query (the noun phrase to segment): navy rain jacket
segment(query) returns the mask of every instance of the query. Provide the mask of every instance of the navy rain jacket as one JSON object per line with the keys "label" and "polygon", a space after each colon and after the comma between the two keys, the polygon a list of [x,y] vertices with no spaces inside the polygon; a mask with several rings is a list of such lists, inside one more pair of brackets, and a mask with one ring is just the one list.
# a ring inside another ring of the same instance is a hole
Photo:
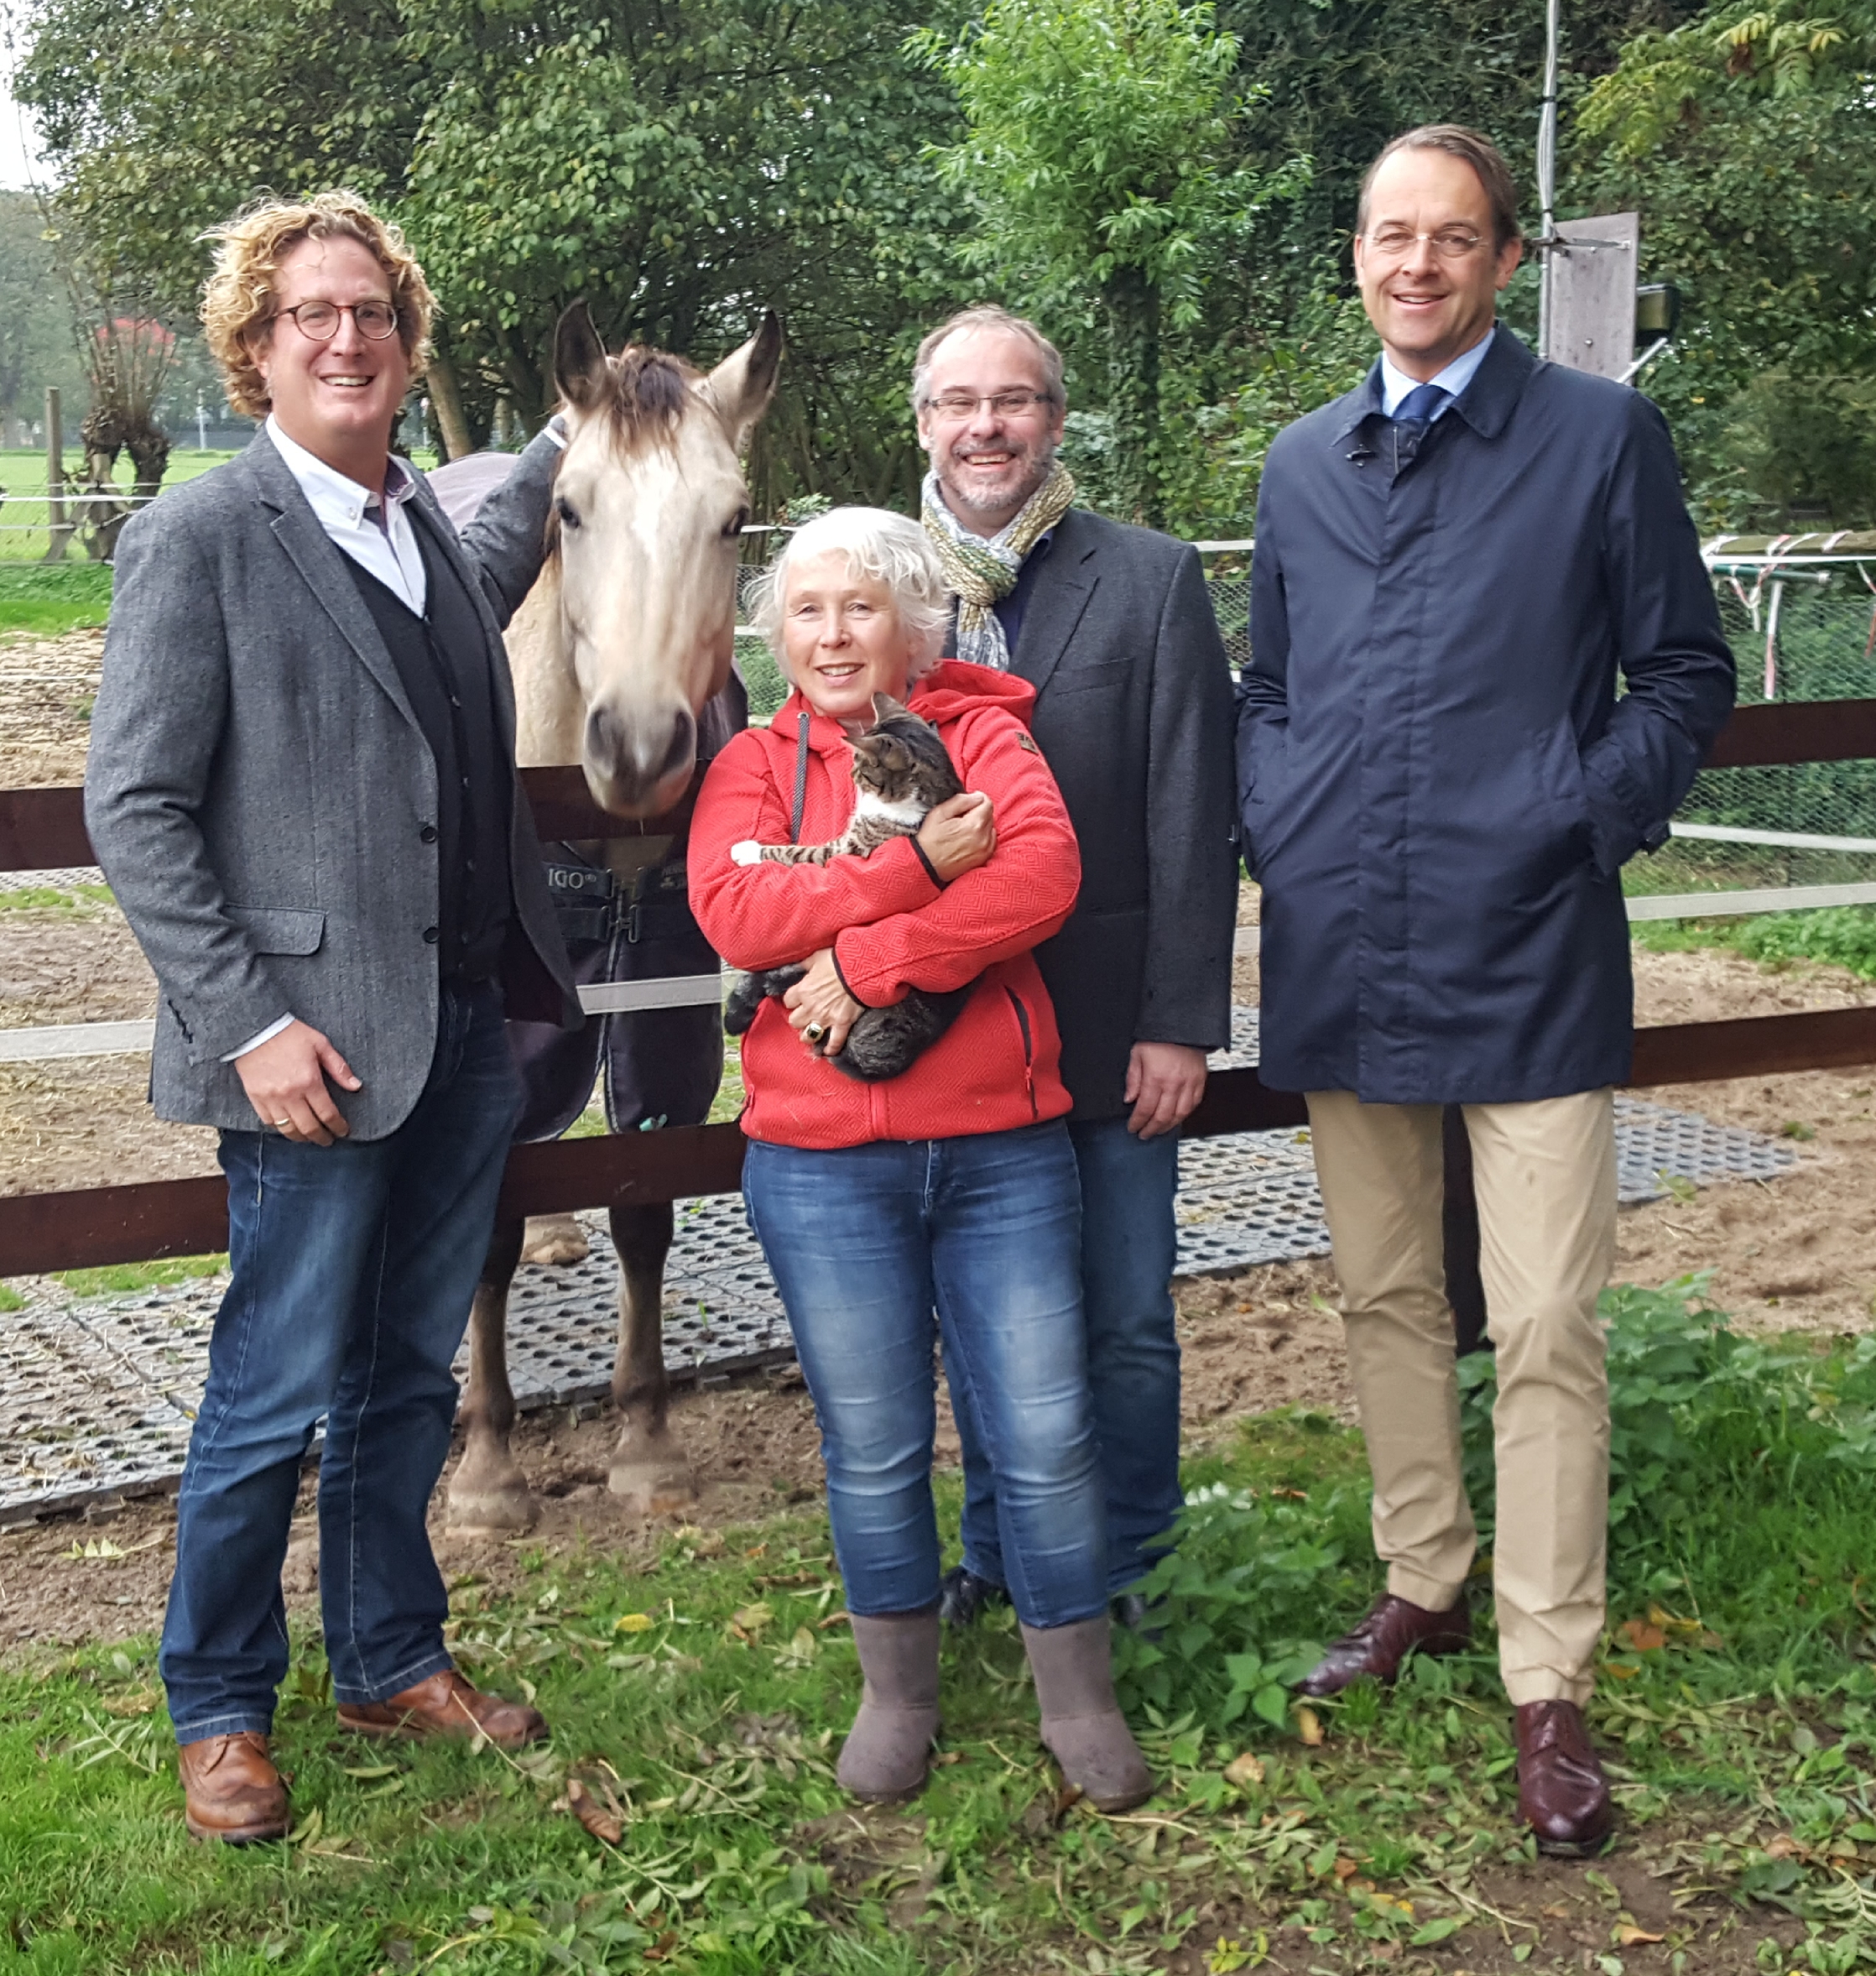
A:
{"label": "navy rain jacket", "polygon": [[1269,452],[1260,491],[1252,587],[1252,661],[1239,683],[1237,750],[1248,857],[1262,885],[1262,1079],[1275,1089],[1352,1091],[1370,1103],[1510,1102],[1541,1099],[1625,1082],[1632,1064],[1633,982],[1619,868],[1639,848],[1655,848],[1733,701],[1734,671],[1663,418],[1633,389],[1539,360],[1502,326],[1473,381],[1396,473],[1393,425],[1382,415],[1379,363],[1359,388],[1284,430]]}

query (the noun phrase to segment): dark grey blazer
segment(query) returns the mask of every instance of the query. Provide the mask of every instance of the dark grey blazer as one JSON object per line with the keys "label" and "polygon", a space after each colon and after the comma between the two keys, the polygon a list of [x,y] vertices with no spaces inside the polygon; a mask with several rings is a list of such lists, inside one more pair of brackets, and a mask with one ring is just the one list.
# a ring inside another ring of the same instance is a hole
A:
{"label": "dark grey blazer", "polygon": [[[165,493],[123,529],[86,781],[86,818],[99,860],[160,984],[150,1095],[162,1118],[248,1130],[257,1124],[234,1066],[219,1060],[289,1011],[326,1033],[363,1082],[362,1092],[337,1097],[357,1139],[383,1138],[406,1118],[427,1080],[437,1031],[437,951],[423,936],[438,920],[435,767],[389,654],[342,560],[264,430],[238,459]],[[462,576],[484,618],[503,739],[513,761],[514,698],[499,631],[537,575],[556,448],[543,435],[460,541],[419,475],[414,518]],[[530,811],[517,781],[512,796],[511,863],[517,913],[503,967],[510,1014],[577,1024],[579,1009],[547,894]]]}
{"label": "dark grey blazer", "polygon": [[1166,1041],[1212,1051],[1229,1042],[1232,956],[1238,873],[1232,747],[1232,683],[1196,550],[1164,535],[1073,508],[1060,524],[1025,602],[1011,669],[1039,689],[1033,733],[1062,790],[1080,844],[1083,874],[1077,907],[1064,931],[1036,951],[1063,1039],[1062,1071],[1080,1119],[1120,1113],[1128,1058],[1134,1041]]}

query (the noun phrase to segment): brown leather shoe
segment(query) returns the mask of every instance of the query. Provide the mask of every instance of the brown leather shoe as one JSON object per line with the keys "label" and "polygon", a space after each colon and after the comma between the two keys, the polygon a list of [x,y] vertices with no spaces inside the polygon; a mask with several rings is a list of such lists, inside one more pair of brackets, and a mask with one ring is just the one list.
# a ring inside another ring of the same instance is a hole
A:
{"label": "brown leather shoe", "polygon": [[1535,1833],[1540,1853],[1576,1857],[1598,1849],[1613,1827],[1613,1807],[1608,1786],[1588,1735],[1581,1707],[1566,1700],[1548,1700],[1519,1706],[1515,1712],[1520,1815]]}
{"label": "brown leather shoe", "polygon": [[185,1826],[193,1838],[240,1844],[283,1838],[289,1829],[289,1796],[270,1756],[268,1738],[255,1731],[201,1739],[178,1747],[178,1770],[185,1792]]}
{"label": "brown leather shoe", "polygon": [[1455,1606],[1443,1612],[1430,1611],[1392,1594],[1385,1595],[1352,1631],[1331,1645],[1324,1658],[1298,1684],[1298,1692],[1316,1698],[1335,1694],[1365,1676],[1391,1684],[1408,1653],[1419,1652],[1437,1656],[1464,1650],[1471,1645],[1470,1615],[1463,1591]]}
{"label": "brown leather shoe", "polygon": [[368,1736],[420,1739],[441,1737],[473,1740],[478,1733],[499,1748],[513,1750],[545,1740],[550,1733],[542,1715],[532,1707],[481,1693],[459,1671],[447,1669],[381,1702],[338,1705],[337,1714],[341,1727]]}

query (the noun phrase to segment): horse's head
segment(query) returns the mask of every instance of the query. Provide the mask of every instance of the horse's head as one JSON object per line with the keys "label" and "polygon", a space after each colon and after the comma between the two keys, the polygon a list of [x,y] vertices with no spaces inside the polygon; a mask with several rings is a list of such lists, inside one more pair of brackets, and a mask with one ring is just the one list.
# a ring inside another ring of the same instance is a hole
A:
{"label": "horse's head", "polygon": [[732,656],[739,534],[750,511],[738,455],[772,395],[783,340],[773,311],[751,340],[705,376],[670,355],[635,344],[608,357],[583,303],[565,312],[556,329],[555,380],[565,405],[568,440],[555,483],[550,546],[558,566],[561,641],[585,709],[580,759],[595,803],[613,814],[642,818],[670,808],[684,793],[695,767],[698,716],[727,680]]}

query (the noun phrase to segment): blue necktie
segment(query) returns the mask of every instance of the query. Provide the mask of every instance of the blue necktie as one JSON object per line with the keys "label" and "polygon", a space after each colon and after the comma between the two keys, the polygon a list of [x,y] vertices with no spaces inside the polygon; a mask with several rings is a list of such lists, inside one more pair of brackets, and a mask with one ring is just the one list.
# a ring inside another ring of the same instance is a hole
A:
{"label": "blue necktie", "polygon": [[1411,390],[1400,403],[1392,417],[1397,472],[1414,458],[1433,419],[1452,394],[1442,387],[1431,383],[1421,383]]}

